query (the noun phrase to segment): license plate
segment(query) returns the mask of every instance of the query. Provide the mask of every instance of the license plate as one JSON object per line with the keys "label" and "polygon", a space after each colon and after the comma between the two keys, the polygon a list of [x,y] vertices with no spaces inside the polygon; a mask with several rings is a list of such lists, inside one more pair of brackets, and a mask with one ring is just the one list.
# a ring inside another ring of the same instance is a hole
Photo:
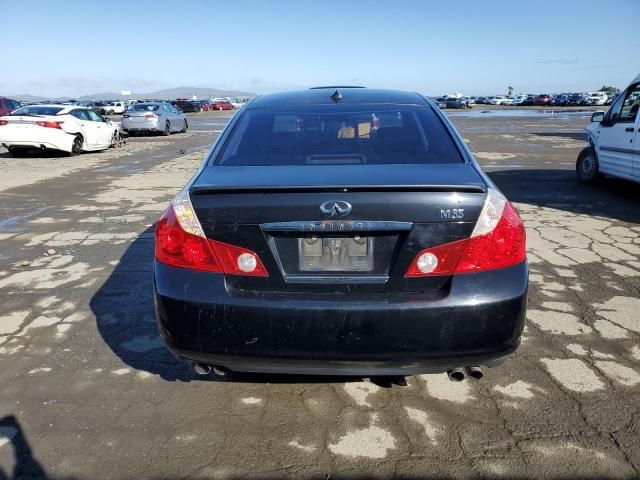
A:
{"label": "license plate", "polygon": [[374,238],[358,236],[350,237],[326,237],[311,236],[298,239],[299,261],[299,270],[309,272],[344,272],[364,272],[373,270],[373,258]]}

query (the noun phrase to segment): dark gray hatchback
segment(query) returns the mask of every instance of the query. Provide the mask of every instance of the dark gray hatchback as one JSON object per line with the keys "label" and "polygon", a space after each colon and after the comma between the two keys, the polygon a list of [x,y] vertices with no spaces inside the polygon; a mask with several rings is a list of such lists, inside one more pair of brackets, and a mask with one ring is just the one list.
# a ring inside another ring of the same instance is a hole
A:
{"label": "dark gray hatchback", "polygon": [[178,357],[195,363],[199,372],[235,370],[261,372],[376,375],[434,372],[481,365],[495,366],[518,347],[525,316],[528,276],[524,227],[514,208],[483,173],[451,124],[435,105],[418,94],[358,88],[330,87],[256,98],[240,111],[229,124],[194,177],[173,201],[156,226],[154,285],[157,316],[163,340]]}

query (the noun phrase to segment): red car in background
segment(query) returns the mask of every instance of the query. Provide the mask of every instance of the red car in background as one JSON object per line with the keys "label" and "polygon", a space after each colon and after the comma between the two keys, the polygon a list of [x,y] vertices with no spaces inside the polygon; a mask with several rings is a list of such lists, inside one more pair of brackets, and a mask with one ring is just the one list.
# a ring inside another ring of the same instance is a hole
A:
{"label": "red car in background", "polygon": [[13,111],[19,108],[20,104],[16,101],[5,97],[0,97],[0,116],[9,115]]}
{"label": "red car in background", "polygon": [[197,103],[201,106],[202,110],[203,111],[207,111],[212,110],[211,105],[208,101],[197,101]]}
{"label": "red car in background", "polygon": [[233,110],[233,105],[228,101],[215,101],[210,104],[210,108],[213,110]]}

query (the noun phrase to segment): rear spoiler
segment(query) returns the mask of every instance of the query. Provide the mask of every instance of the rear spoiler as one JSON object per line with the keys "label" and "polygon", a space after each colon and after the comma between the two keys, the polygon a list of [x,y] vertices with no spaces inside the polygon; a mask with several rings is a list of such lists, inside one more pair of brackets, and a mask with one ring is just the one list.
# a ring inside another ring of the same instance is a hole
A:
{"label": "rear spoiler", "polygon": [[252,185],[248,186],[231,186],[197,185],[191,187],[190,193],[196,195],[200,194],[223,193],[285,193],[308,192],[384,192],[392,191],[403,192],[459,192],[484,193],[488,190],[485,186],[473,184],[459,185],[365,185],[315,185],[285,186],[256,186]]}

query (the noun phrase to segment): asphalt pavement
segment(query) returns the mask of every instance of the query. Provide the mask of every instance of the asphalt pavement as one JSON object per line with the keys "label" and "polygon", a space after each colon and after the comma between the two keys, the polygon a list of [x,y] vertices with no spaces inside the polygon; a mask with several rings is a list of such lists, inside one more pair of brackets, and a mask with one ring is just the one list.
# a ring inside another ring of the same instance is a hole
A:
{"label": "asphalt pavement", "polygon": [[153,256],[153,224],[194,171],[231,115],[227,112],[190,114],[190,132],[169,137],[133,137],[126,147],[72,158],[40,157],[14,159],[0,148],[0,478],[96,479],[255,478],[392,478],[627,479],[640,477],[640,187],[613,178],[592,187],[575,181],[574,163],[584,143],[588,113],[505,115],[473,109],[450,117],[489,175],[517,206],[527,227],[531,280],[528,320],[520,350],[500,368],[487,370],[482,380],[451,383],[444,374],[411,376],[405,380],[236,374],[224,379],[199,377],[172,357],[158,337],[151,293],[151,263]]}

